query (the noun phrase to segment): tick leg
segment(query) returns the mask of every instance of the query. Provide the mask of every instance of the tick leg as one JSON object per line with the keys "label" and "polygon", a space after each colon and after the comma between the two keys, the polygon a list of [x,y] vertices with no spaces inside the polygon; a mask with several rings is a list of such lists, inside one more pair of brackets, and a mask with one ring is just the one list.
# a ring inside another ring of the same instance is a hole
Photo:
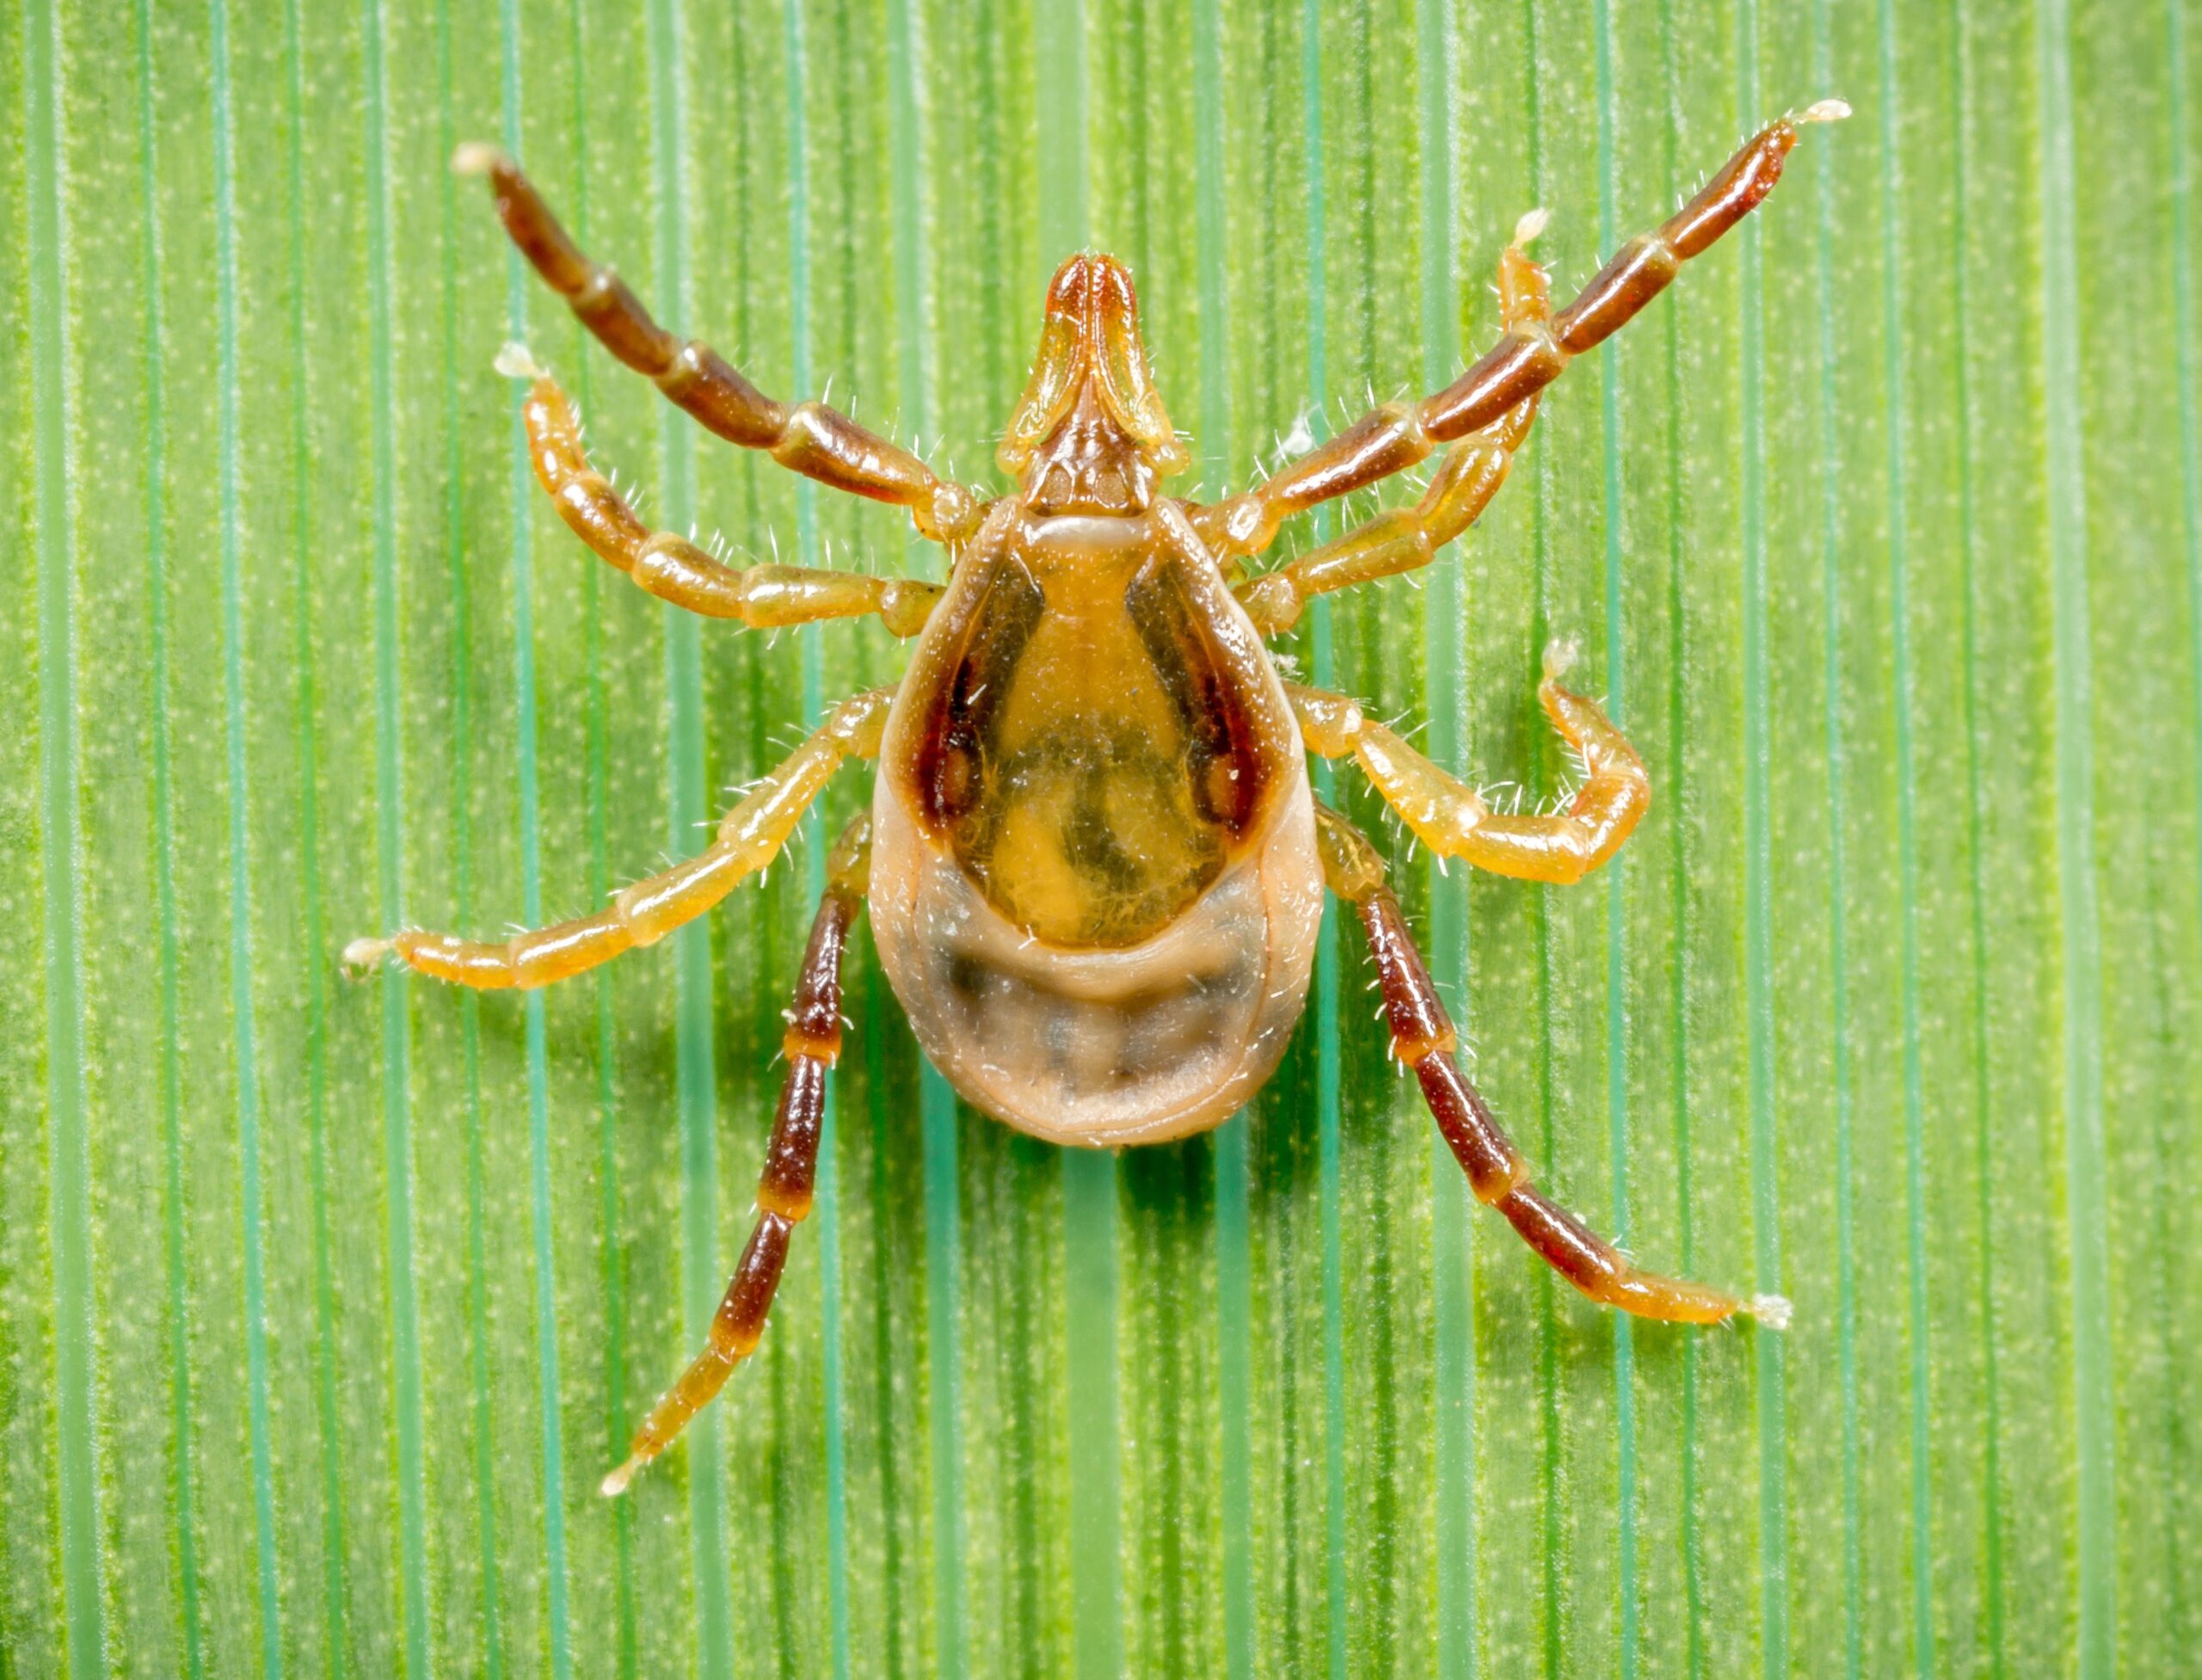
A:
{"label": "tick leg", "polygon": [[[1527,436],[1541,398],[1534,393],[1490,425],[1455,444],[1444,455],[1420,500],[1412,507],[1387,511],[1277,570],[1233,585],[1258,630],[1266,637],[1291,630],[1310,598],[1422,567],[1479,518],[1507,477],[1514,452]],[[1551,313],[1548,274],[1527,255],[1526,248],[1545,225],[1541,211],[1523,217],[1498,266],[1502,317],[1509,328],[1541,322]]]}
{"label": "tick leg", "polygon": [[1386,877],[1385,865],[1369,841],[1341,815],[1318,804],[1318,835],[1327,885],[1359,915],[1375,961],[1393,1041],[1392,1055],[1415,1074],[1433,1117],[1479,1200],[1503,1213],[1526,1242],[1572,1284],[1592,1300],[1645,1318],[1710,1324],[1744,1312],[1773,1329],[1787,1328],[1790,1303],[1776,1295],[1743,1298],[1702,1285],[1639,1271],[1610,1243],[1531,1185],[1529,1166],[1454,1059],[1457,1036]]}
{"label": "tick leg", "polygon": [[1557,317],[1510,325],[1496,346],[1445,390],[1422,401],[1381,407],[1252,490],[1214,504],[1186,510],[1218,561],[1257,554],[1270,544],[1283,520],[1320,503],[1369,486],[1425,458],[1439,446],[1482,430],[1552,383],[1571,360],[1608,338],[1670,283],[1683,262],[1702,253],[1771,193],[1801,126],[1848,117],[1848,107],[1829,99],[1773,124],[1746,143],[1689,203],[1654,231],[1628,242]]}
{"label": "tick leg", "polygon": [[764,450],[790,469],[837,489],[907,508],[921,535],[952,545],[975,532],[984,511],[978,492],[940,478],[919,458],[819,402],[785,403],[766,396],[706,345],[680,340],[661,327],[616,274],[581,253],[513,160],[493,147],[476,143],[460,146],[452,166],[462,173],[488,175],[504,226],[514,244],[581,322],[620,361],[652,379],[667,397],[719,436],[742,446]]}
{"label": "tick leg", "polygon": [[602,1480],[601,1492],[609,1498],[623,1492],[636,1473],[665,1450],[758,1345],[781,1276],[794,1227],[810,1211],[829,1074],[841,1048],[840,961],[852,928],[863,907],[867,884],[870,834],[868,812],[855,818],[837,841],[794,995],[783,1044],[788,1066],[756,1195],[758,1219],[709,1329],[705,1348],[657,1402],[633,1437],[629,1457]]}
{"label": "tick leg", "polygon": [[834,771],[851,757],[876,758],[893,692],[883,688],[849,699],[722,819],[714,844],[692,859],[623,889],[607,911],[495,942],[405,929],[388,938],[355,939],[342,952],[347,967],[362,972],[391,954],[422,974],[477,989],[532,989],[592,969],[635,946],[646,946],[715,907],[739,883],[771,863]]}
{"label": "tick leg", "polygon": [[1399,818],[1430,849],[1499,875],[1552,883],[1572,883],[1613,856],[1650,804],[1650,785],[1641,760],[1596,703],[1560,686],[1558,680],[1574,655],[1571,644],[1548,647],[1538,697],[1555,727],[1584,761],[1588,775],[1564,811],[1541,816],[1493,812],[1477,791],[1461,782],[1383,725],[1365,717],[1358,704],[1345,696],[1286,685],[1307,748],[1326,758],[1352,757]]}
{"label": "tick leg", "polygon": [[943,589],[926,582],[766,563],[743,569],[730,568],[677,534],[649,530],[587,456],[579,422],[567,394],[517,345],[508,345],[497,360],[500,372],[532,381],[523,413],[537,477],[565,522],[596,554],[650,594],[703,616],[735,619],[750,628],[770,628],[877,612],[892,633],[908,637],[921,630]]}

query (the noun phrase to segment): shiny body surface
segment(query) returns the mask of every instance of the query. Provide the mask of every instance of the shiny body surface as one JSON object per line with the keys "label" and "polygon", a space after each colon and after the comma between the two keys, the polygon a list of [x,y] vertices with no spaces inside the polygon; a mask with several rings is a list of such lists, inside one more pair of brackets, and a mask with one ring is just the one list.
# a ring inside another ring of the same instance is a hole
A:
{"label": "shiny body surface", "polygon": [[1173,503],[1129,515],[1034,515],[1006,502],[981,529],[916,649],[887,723],[875,794],[871,916],[883,963],[929,1057],[969,1101],[1022,1129],[1062,1143],[1120,1144],[1174,1137],[1216,1123],[1243,1104],[1274,1068],[1302,1007],[1322,907],[1306,762],[1287,696],[1246,614]]}

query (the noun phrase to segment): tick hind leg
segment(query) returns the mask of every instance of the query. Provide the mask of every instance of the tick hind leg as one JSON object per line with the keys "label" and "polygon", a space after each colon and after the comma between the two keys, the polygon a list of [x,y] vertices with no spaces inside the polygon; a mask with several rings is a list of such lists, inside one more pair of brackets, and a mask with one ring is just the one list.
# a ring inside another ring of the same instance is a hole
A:
{"label": "tick hind leg", "polygon": [[1422,842],[1438,853],[1506,877],[1560,883],[1573,883],[1611,857],[1633,829],[1650,803],[1650,785],[1643,764],[1626,738],[1592,700],[1560,686],[1559,680],[1574,655],[1571,643],[1548,647],[1539,698],[1555,727],[1584,762],[1586,777],[1564,810],[1539,815],[1493,811],[1477,791],[1458,780],[1386,727],[1365,717],[1358,704],[1345,696],[1287,685],[1308,749],[1329,758],[1352,756],[1393,809]]}
{"label": "tick hind leg", "polygon": [[1649,1319],[1713,1324],[1743,1312],[1775,1330],[1787,1327],[1790,1303],[1778,1295],[1741,1297],[1701,1284],[1642,1271],[1610,1243],[1531,1185],[1529,1166],[1454,1060],[1456,1033],[1417,948],[1399,905],[1387,884],[1385,865],[1369,841],[1338,813],[1318,805],[1318,835],[1328,887],[1358,914],[1377,968],[1394,1058],[1414,1072],[1433,1117],[1479,1200],[1504,1215],[1526,1242],[1572,1285],[1592,1300]]}
{"label": "tick hind leg", "polygon": [[912,637],[922,629],[943,588],[927,582],[769,563],[742,569],[729,568],[684,538],[649,529],[587,457],[578,416],[565,392],[519,345],[507,345],[496,361],[500,372],[532,381],[523,416],[537,477],[565,522],[594,553],[649,593],[702,616],[735,619],[749,628],[774,628],[876,612],[895,636]]}
{"label": "tick hind leg", "polygon": [[770,865],[835,770],[852,757],[875,758],[894,691],[886,688],[850,698],[723,819],[713,844],[692,859],[624,889],[607,911],[492,942],[407,929],[388,938],[356,939],[344,950],[343,962],[354,971],[365,970],[391,955],[429,976],[477,989],[531,989],[586,971],[636,946],[648,945],[716,906],[742,880]]}
{"label": "tick hind leg", "polygon": [[848,937],[862,909],[868,883],[870,821],[868,814],[857,817],[838,840],[795,991],[784,1042],[787,1068],[756,1196],[759,1216],[707,1333],[706,1345],[653,1408],[632,1439],[630,1454],[600,1485],[607,1498],[622,1493],[637,1471],[663,1452],[758,1345],[784,1268],[793,1229],[810,1211],[825,1107],[826,1081],[841,1048],[840,963]]}
{"label": "tick hind leg", "polygon": [[977,492],[939,477],[919,458],[818,401],[787,404],[766,396],[708,347],[666,331],[611,269],[593,261],[577,248],[517,164],[494,147],[477,143],[461,146],[452,162],[456,170],[488,176],[501,218],[514,245],[588,330],[624,363],[653,380],[667,397],[719,436],[740,446],[765,451],[790,469],[833,488],[907,508],[922,536],[946,544],[959,544],[976,531],[984,507]]}

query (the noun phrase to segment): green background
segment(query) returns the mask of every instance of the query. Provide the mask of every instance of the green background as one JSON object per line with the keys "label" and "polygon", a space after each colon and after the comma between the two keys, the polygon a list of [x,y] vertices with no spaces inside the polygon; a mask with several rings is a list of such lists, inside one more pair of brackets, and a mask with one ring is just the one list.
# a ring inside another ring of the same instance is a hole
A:
{"label": "green background", "polygon": [[[2193,278],[2198,6],[2116,4],[1158,0],[713,3],[21,4],[0,46],[0,1673],[2174,1673],[2202,1643],[2202,1018],[2201,548]],[[1436,876],[1384,827],[1493,1101],[1553,1189],[1652,1263],[1796,1298],[1789,1336],[1633,1326],[1574,1299],[1468,1199],[1374,1025],[1361,952],[1342,939],[1286,1068],[1247,1118],[1190,1144],[1072,1160],[945,1103],[861,943],[826,1180],[758,1360],[624,1503],[594,1494],[636,1413],[687,1355],[746,1228],[784,1007],[821,862],[819,834],[697,932],[528,1002],[338,975],[341,942],[403,920],[477,931],[577,911],[699,842],[699,823],[839,694],[889,678],[903,653],[873,624],[771,637],[674,619],[580,550],[527,482],[498,343],[522,335],[569,379],[645,513],[760,554],[938,568],[888,512],[815,493],[705,437],[593,347],[510,258],[480,190],[444,168],[457,139],[501,138],[639,292],[781,393],[822,387],[976,476],[1021,381],[1053,262],[1090,237],[1134,266],[1166,393],[1216,489],[1379,396],[1441,382],[1493,331],[1489,269],[1517,214],[1542,203],[1562,294],[1768,115],[1832,91],[1857,119],[1806,135],[1775,200],[1556,393],[1492,516],[1428,575],[1341,598],[1295,649],[1471,774],[1548,794],[1565,771],[1530,703],[1542,641],[1572,631],[1652,769],[1658,801],[1619,864],[1573,890]]]}

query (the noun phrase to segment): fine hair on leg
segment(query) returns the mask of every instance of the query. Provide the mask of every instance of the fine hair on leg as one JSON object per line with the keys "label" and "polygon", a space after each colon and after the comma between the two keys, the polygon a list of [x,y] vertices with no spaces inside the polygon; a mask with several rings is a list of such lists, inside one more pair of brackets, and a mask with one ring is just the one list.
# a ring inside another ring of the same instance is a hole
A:
{"label": "fine hair on leg", "polygon": [[875,758],[894,690],[881,689],[848,699],[722,820],[713,845],[686,862],[624,889],[606,911],[491,942],[408,928],[385,938],[355,938],[341,954],[346,968],[362,974],[391,955],[422,974],[475,989],[532,989],[588,970],[637,946],[646,946],[715,907],[741,882],[770,865],[833,772],[850,758]]}
{"label": "fine hair on leg", "polygon": [[1381,407],[1246,493],[1187,510],[1195,527],[1219,561],[1258,554],[1271,544],[1284,520],[1327,501],[1364,489],[1425,458],[1438,447],[1491,426],[1556,379],[1572,360],[1603,342],[1672,282],[1682,264],[1706,250],[1771,194],[1802,126],[1840,120],[1851,114],[1847,103],[1830,98],[1768,126],[1744,145],[1689,202],[1653,231],[1628,242],[1557,317],[1510,323],[1497,344],[1446,389],[1423,400]]}
{"label": "fine hair on leg", "polygon": [[1530,1181],[1530,1167],[1455,1060],[1457,1035],[1386,877],[1385,865],[1370,842],[1340,814],[1318,804],[1319,838],[1327,885],[1358,914],[1377,969],[1394,1059],[1414,1073],[1430,1112],[1479,1200],[1504,1215],[1527,1244],[1576,1289],[1592,1300],[1647,1319],[1711,1324],[1745,1313],[1771,1329],[1787,1328],[1790,1303],[1780,1295],[1738,1296],[1705,1285],[1644,1271],[1580,1219],[1536,1190]]}
{"label": "fine hair on leg", "polygon": [[842,1041],[840,965],[848,938],[862,910],[868,882],[870,832],[868,811],[853,820],[833,846],[827,877],[794,992],[783,1044],[787,1066],[756,1197],[758,1218],[707,1332],[705,1347],[655,1405],[634,1435],[628,1457],[603,1479],[600,1489],[607,1498],[620,1495],[640,1469],[663,1452],[758,1345],[784,1269],[793,1231],[812,1207],[830,1072],[838,1059]]}

